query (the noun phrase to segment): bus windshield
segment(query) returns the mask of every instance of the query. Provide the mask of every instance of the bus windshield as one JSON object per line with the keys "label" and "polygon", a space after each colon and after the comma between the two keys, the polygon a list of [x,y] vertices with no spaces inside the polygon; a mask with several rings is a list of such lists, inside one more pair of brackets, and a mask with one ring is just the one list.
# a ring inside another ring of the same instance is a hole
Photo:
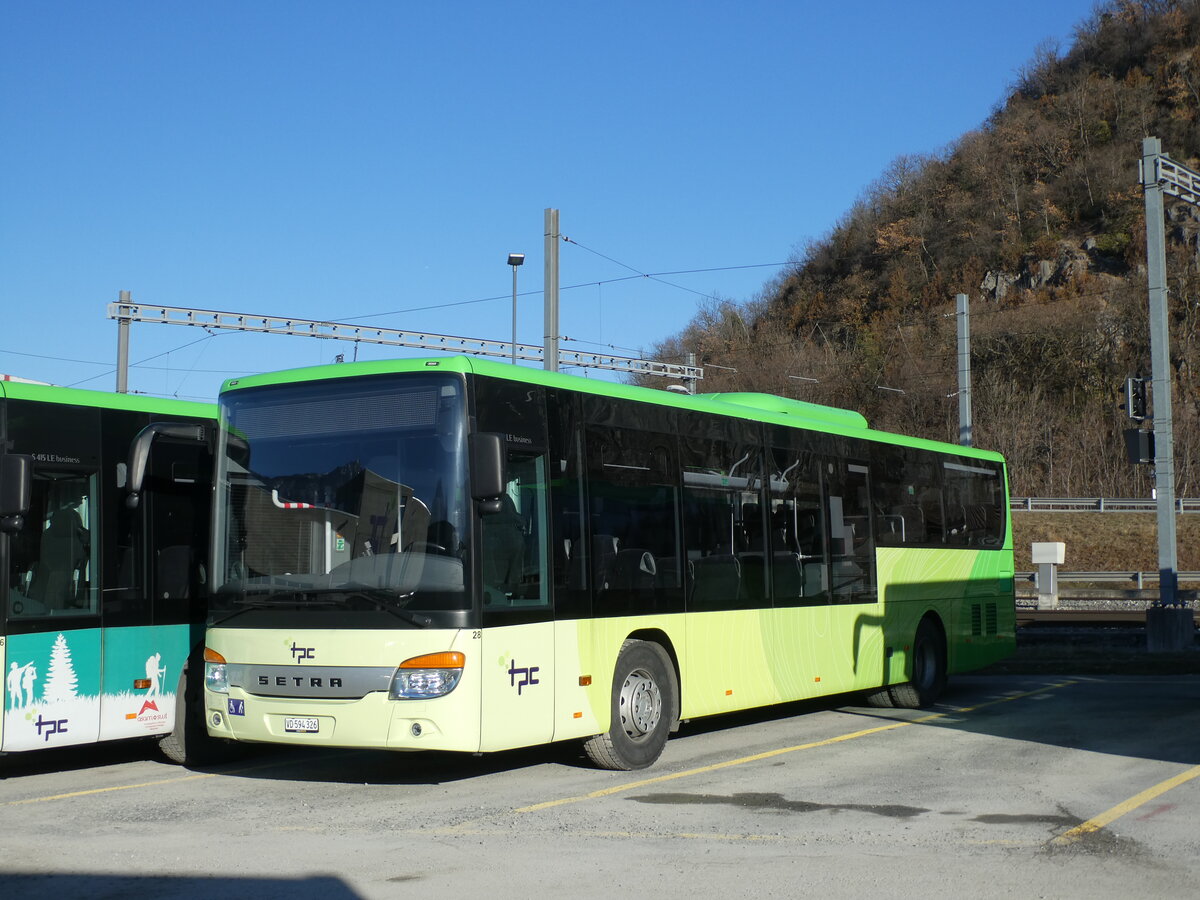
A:
{"label": "bus windshield", "polygon": [[429,623],[420,610],[466,609],[470,603],[464,579],[469,537],[463,385],[456,377],[417,375],[408,380],[361,378],[275,386],[231,392],[222,398],[221,446],[218,460],[213,613],[220,616],[243,609],[298,608],[386,611],[417,627]]}

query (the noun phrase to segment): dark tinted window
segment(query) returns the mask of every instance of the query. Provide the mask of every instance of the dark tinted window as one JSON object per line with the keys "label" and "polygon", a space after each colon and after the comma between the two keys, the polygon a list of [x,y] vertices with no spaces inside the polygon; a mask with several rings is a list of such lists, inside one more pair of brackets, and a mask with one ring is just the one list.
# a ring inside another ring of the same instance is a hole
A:
{"label": "dark tinted window", "polygon": [[769,483],[768,529],[774,602],[778,607],[829,603],[828,551],[825,538],[826,520],[822,495],[822,466],[810,442],[804,441],[804,433],[797,433],[793,447],[773,449]]}
{"label": "dark tinted window", "polygon": [[682,578],[678,542],[679,499],[678,470],[674,436],[638,430],[590,425],[585,432],[589,487],[588,503],[594,615],[680,611]]}
{"label": "dark tinted window", "polygon": [[591,612],[590,579],[591,554],[587,515],[586,480],[582,426],[579,420],[578,396],[564,391],[550,391],[547,396],[552,529],[551,552],[554,574],[556,616],[560,618],[587,617]]}
{"label": "dark tinted window", "polygon": [[745,442],[699,436],[690,431],[681,438],[680,446],[683,493],[684,540],[689,581],[688,610],[710,610],[760,607],[767,603],[767,539],[766,514],[762,502],[762,456],[759,442],[750,434]]}

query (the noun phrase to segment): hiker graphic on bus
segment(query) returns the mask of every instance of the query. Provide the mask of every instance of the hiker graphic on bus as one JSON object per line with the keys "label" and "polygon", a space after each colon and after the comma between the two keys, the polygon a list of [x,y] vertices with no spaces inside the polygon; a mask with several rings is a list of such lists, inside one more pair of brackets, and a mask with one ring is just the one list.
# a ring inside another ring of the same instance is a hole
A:
{"label": "hiker graphic on bus", "polygon": [[152,696],[161,695],[161,680],[165,673],[165,666],[161,666],[161,653],[156,652],[146,660],[146,677],[150,684],[147,696]]}
{"label": "hiker graphic on bus", "polygon": [[34,684],[37,677],[37,671],[33,661],[20,667],[14,660],[10,665],[10,669],[6,677],[6,685],[10,700],[10,707],[15,708],[32,705],[34,701]]}

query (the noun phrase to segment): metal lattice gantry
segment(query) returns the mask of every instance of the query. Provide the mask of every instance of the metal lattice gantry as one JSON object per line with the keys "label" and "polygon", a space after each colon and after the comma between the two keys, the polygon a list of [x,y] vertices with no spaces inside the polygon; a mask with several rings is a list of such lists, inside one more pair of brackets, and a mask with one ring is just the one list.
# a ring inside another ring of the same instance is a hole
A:
{"label": "metal lattice gantry", "polygon": [[[451,353],[501,357],[544,363],[544,349],[540,346],[455,336],[296,318],[132,303],[126,299],[127,293],[123,292],[122,301],[108,304],[107,317],[116,320],[125,328],[133,322],[179,325],[376,344]],[[692,383],[703,378],[703,368],[614,355],[564,350],[558,350],[558,364],[678,379]]]}
{"label": "metal lattice gantry", "polygon": [[1166,194],[1176,197],[1200,208],[1200,174],[1173,160],[1165,153],[1161,153],[1158,158],[1156,179]]}

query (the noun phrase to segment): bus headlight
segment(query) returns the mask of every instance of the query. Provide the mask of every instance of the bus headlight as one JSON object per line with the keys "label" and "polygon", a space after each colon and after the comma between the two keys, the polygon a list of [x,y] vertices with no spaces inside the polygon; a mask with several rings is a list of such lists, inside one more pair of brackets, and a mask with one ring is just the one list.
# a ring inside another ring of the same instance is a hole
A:
{"label": "bus headlight", "polygon": [[466,656],[457,650],[423,655],[402,662],[393,675],[388,696],[392,700],[429,699],[443,696],[454,690],[461,678]]}
{"label": "bus headlight", "polygon": [[208,690],[217,693],[228,693],[228,685],[226,661],[222,655],[206,647],[204,651],[205,671],[205,685]]}

